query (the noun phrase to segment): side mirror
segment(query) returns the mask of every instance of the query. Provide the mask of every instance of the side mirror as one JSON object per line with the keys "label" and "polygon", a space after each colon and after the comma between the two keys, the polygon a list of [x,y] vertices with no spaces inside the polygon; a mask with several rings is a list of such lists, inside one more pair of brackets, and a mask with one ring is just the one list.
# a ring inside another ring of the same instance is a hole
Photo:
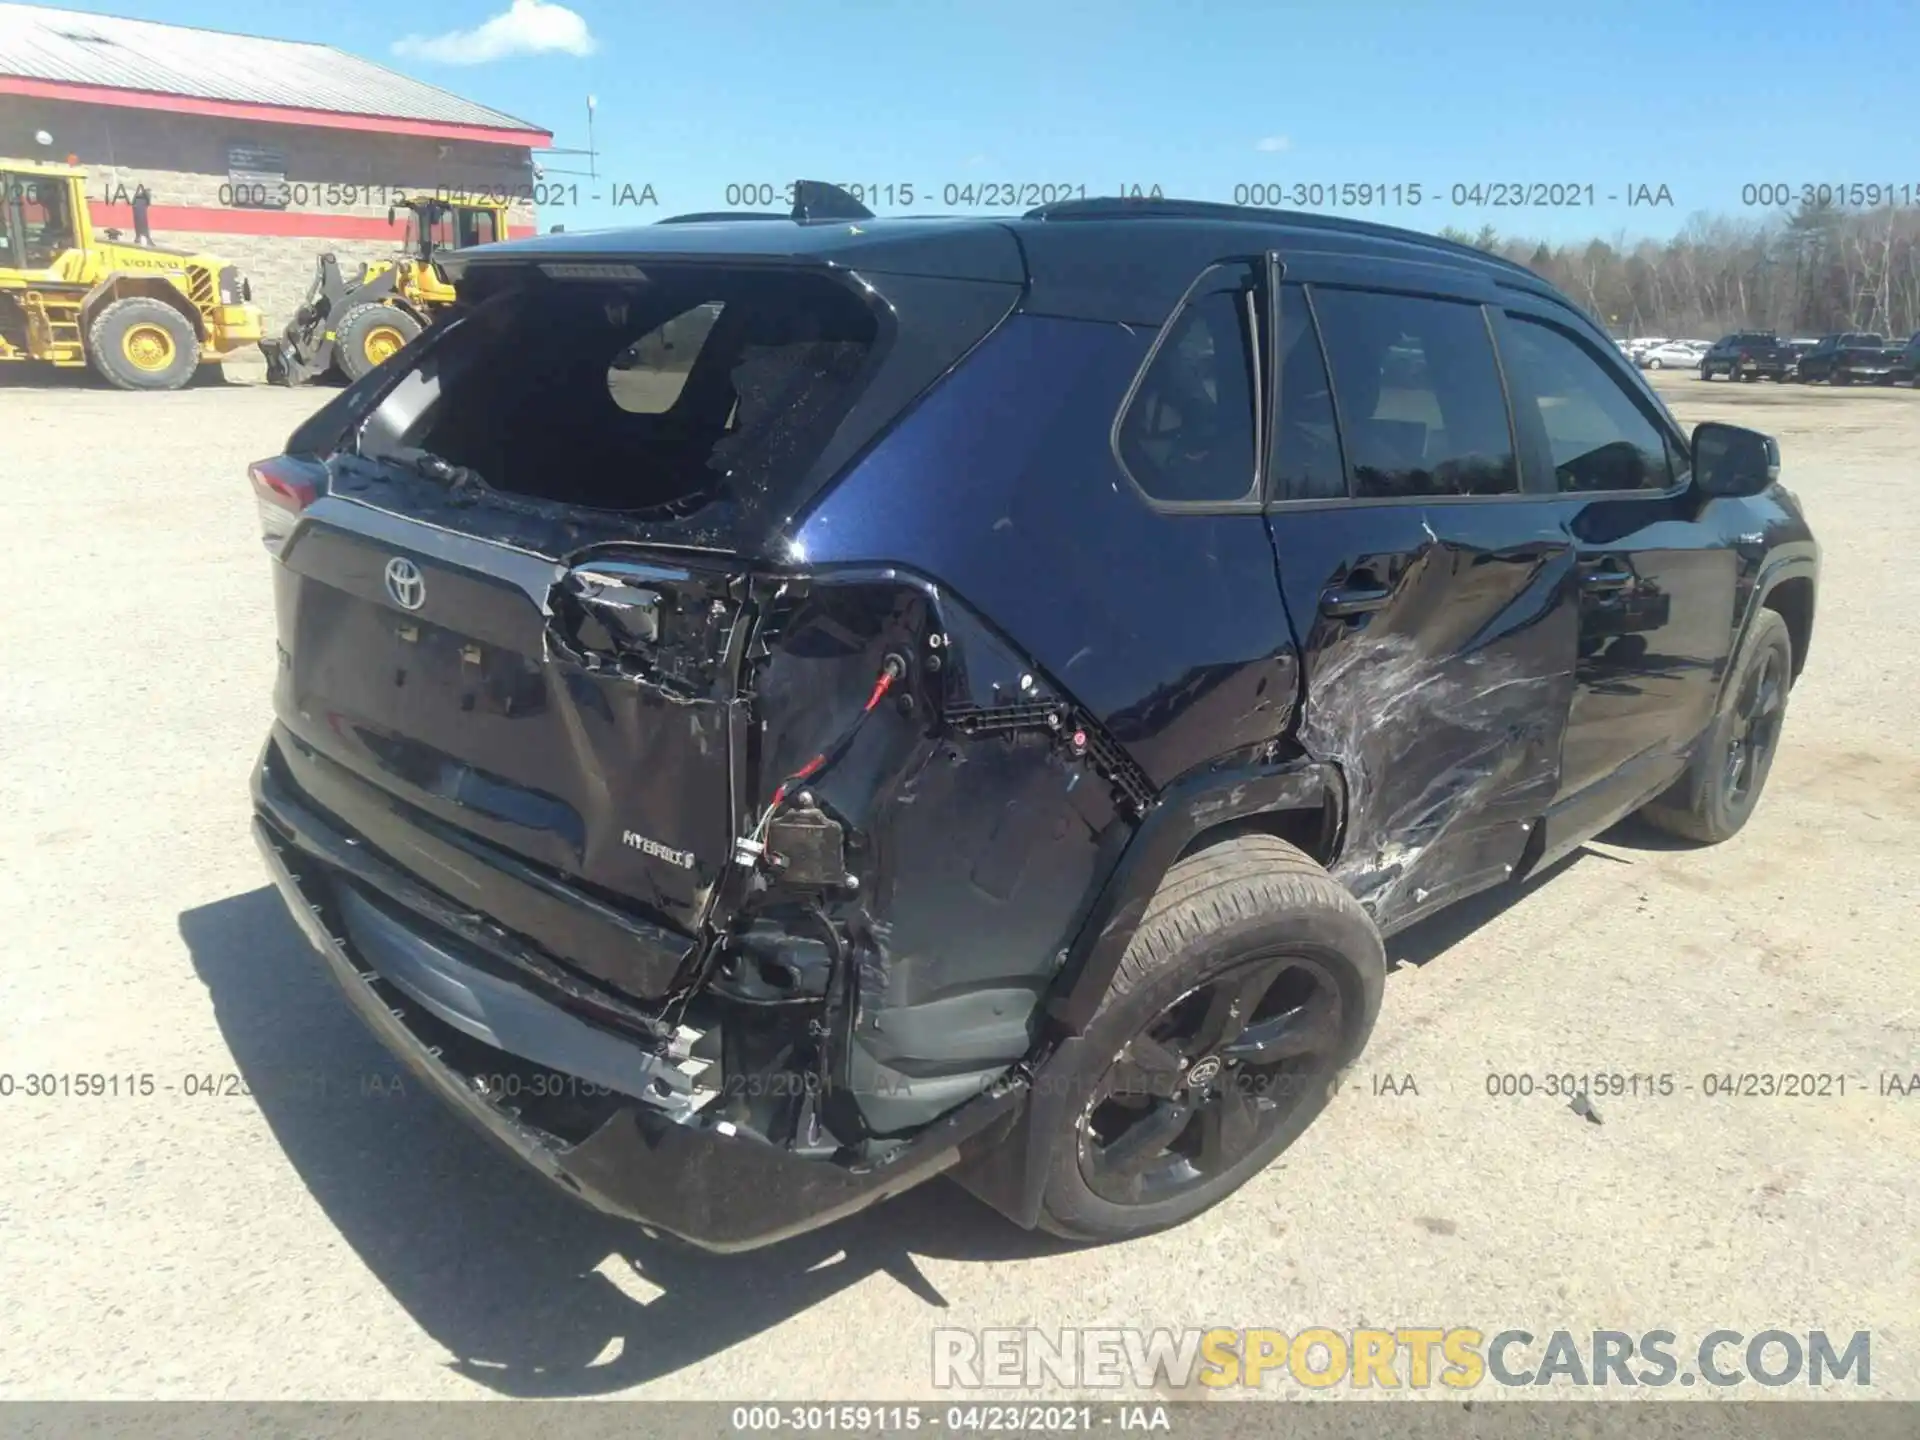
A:
{"label": "side mirror", "polygon": [[1760,494],[1778,480],[1781,456],[1775,439],[1757,430],[1718,422],[1705,422],[1693,429],[1692,456],[1695,485],[1707,496],[1740,497]]}

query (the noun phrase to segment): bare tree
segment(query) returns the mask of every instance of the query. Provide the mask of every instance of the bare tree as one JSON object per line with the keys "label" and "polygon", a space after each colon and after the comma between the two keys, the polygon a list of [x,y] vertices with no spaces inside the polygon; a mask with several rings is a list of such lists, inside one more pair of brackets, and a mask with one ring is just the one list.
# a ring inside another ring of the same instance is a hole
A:
{"label": "bare tree", "polygon": [[1629,242],[1624,236],[1558,245],[1482,229],[1476,234],[1448,226],[1444,237],[1501,254],[1553,281],[1614,333],[1716,336],[1737,329],[1760,328],[1799,333],[1865,329],[1902,338],[1920,329],[1920,209],[1883,208],[1869,213],[1810,204],[1772,221],[1758,222],[1695,214],[1671,240]]}

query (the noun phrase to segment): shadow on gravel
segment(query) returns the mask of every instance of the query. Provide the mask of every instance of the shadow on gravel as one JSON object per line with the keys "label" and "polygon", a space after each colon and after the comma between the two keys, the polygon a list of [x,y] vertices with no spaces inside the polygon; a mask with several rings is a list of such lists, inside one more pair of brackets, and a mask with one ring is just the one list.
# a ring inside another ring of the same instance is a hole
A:
{"label": "shadow on gravel", "polygon": [[600,1214],[567,1196],[474,1133],[403,1070],[349,1009],[270,886],[183,912],[178,923],[239,1071],[290,1161],[345,1240],[427,1333],[456,1357],[452,1368],[499,1393],[517,1397],[592,1396],[629,1389],[725,1350],[880,1272],[891,1276],[935,1308],[948,1303],[916,1266],[916,1256],[991,1262],[1035,1258],[1068,1248],[1046,1236],[1024,1233],[953,1185],[938,1181],[821,1231],[740,1256],[711,1256]]}
{"label": "shadow on gravel", "polygon": [[1461,899],[1387,939],[1384,946],[1390,966],[1423,966],[1434,961],[1515,904],[1546,885],[1584,859],[1612,859],[1580,847],[1551,866],[1519,884],[1504,883]]}
{"label": "shadow on gravel", "polygon": [[[1385,947],[1390,964],[1422,966],[1440,957],[1512,906],[1565,874],[1578,863],[1633,865],[1633,861],[1582,845],[1560,860],[1517,885],[1506,883],[1464,898],[1394,936],[1389,937]],[[1594,838],[1595,842],[1619,849],[1648,852],[1688,851],[1702,848],[1696,843],[1663,831],[1631,814]]]}

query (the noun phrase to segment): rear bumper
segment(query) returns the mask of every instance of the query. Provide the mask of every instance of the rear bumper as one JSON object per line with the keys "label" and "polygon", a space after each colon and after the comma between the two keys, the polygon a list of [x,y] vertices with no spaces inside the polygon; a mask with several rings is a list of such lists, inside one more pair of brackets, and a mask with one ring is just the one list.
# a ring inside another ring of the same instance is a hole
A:
{"label": "rear bumper", "polygon": [[[447,1028],[348,939],[333,897],[335,886],[366,887],[350,867],[365,861],[362,847],[275,779],[264,762],[255,768],[253,834],[276,886],[356,1013],[420,1080],[477,1129],[565,1190],[604,1212],[662,1230],[707,1249],[726,1252],[756,1248],[823,1225],[919,1184],[1000,1140],[1025,1105],[1026,1089],[1018,1085],[980,1097],[931,1125],[885,1162],[861,1167],[801,1158],[745,1135],[727,1136],[694,1121],[682,1124],[644,1103],[615,1096],[585,1135],[559,1135],[526,1118],[525,1110],[475,1084],[488,1072],[488,1056],[511,1056]],[[550,1036],[581,1025],[580,1015],[527,987],[510,1001],[519,1020]],[[446,948],[427,919],[412,913],[404,925],[444,974],[450,966]],[[580,1069],[606,1076],[606,1044],[627,1038],[610,1029],[596,1029],[594,1058],[583,1040]],[[500,984],[495,972],[479,971],[466,979]],[[636,1063],[647,1063],[646,1047],[630,1039]]]}

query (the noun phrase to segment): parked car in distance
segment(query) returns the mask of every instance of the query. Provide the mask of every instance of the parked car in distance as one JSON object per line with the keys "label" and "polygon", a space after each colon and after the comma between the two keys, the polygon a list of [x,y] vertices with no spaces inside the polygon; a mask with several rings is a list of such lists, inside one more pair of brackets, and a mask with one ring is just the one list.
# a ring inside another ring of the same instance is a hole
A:
{"label": "parked car in distance", "polygon": [[1711,346],[1699,359],[1698,371],[1702,381],[1722,376],[1729,380],[1784,379],[1794,372],[1794,356],[1790,348],[1773,332],[1747,331],[1730,334]]}
{"label": "parked car in distance", "polygon": [[1834,385],[1845,385],[1860,381],[1887,382],[1895,370],[1905,347],[1888,343],[1884,336],[1868,332],[1843,332],[1824,336],[1799,359],[1796,378],[1805,383],[1824,381]]}
{"label": "parked car in distance", "polygon": [[1655,370],[1666,368],[1692,369],[1697,367],[1708,348],[1707,343],[1687,340],[1672,340],[1641,350],[1635,358],[1641,368]]}
{"label": "parked car in distance", "polygon": [[1920,386],[1920,331],[1916,331],[1902,348],[1888,377],[1890,383]]}
{"label": "parked car in distance", "polygon": [[[877,218],[838,188],[803,181],[794,215],[543,236],[455,252],[446,263],[466,309],[330,400],[252,472],[278,617],[272,724],[253,778],[254,833],[269,872],[351,1006],[445,1104],[581,1200],[720,1251],[765,1245],[947,1173],[1019,1224],[1098,1241],[1176,1225],[1232,1193],[1300,1139],[1372,1032],[1387,976],[1383,938],[1464,897],[1539,875],[1627,813],[1707,844],[1738,832],[1761,798],[1813,625],[1820,554],[1767,435],[1714,421],[1687,431],[1577,304],[1521,266],[1435,237],[1339,217],[1174,201],[1078,201],[1004,218]],[[1605,930],[1574,919],[1561,940],[1614,962]]]}

